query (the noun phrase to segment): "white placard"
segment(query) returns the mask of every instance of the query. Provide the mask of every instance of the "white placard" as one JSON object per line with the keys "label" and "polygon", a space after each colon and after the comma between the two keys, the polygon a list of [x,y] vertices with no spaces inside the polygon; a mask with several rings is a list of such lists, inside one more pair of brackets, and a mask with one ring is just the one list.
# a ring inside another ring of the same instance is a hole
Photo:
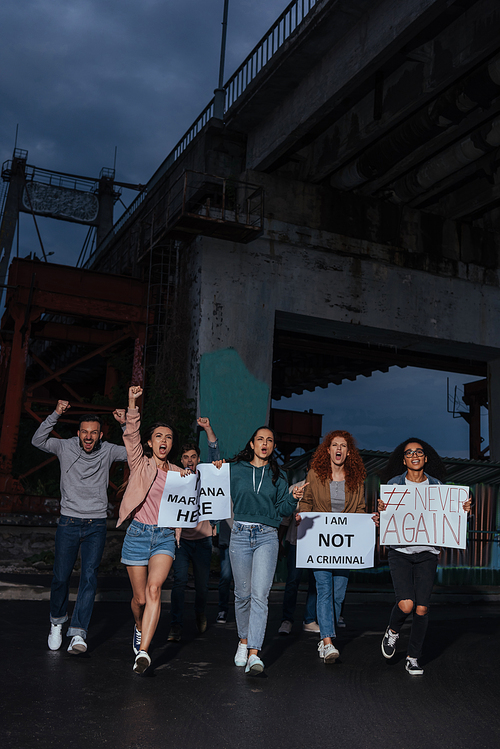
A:
{"label": "white placard", "polygon": [[201,520],[223,520],[231,517],[230,478],[230,464],[223,464],[220,470],[212,464],[198,464],[196,473],[182,477],[180,473],[173,471],[168,471],[159,509],[158,522],[158,527],[169,527],[194,528]]}
{"label": "white placard", "polygon": [[301,512],[301,521],[297,529],[297,559],[296,566],[300,568],[323,569],[348,569],[369,568],[374,566],[375,533],[376,529],[371,515],[359,513],[325,513]]}
{"label": "white placard", "polygon": [[183,528],[194,528],[199,521],[199,485],[200,479],[199,474],[192,474],[182,477],[179,472],[168,470],[161,501],[158,518],[158,527]]}
{"label": "white placard", "polygon": [[469,499],[469,486],[452,486],[444,484],[434,484],[422,486],[400,485],[393,484],[380,486],[380,498],[386,505],[386,509],[380,513],[380,545],[401,546],[432,546],[466,549],[467,514],[463,509],[463,503]]}
{"label": "white placard", "polygon": [[230,463],[224,463],[219,469],[211,463],[197,465],[201,480],[199,491],[200,520],[223,520],[231,517],[230,474]]}

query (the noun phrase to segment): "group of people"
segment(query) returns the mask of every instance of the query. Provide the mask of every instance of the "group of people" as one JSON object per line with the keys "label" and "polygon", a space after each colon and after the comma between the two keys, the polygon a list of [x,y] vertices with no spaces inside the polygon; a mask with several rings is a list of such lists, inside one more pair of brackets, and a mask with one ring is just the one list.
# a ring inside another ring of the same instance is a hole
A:
{"label": "group of people", "polygon": [[[205,612],[214,528],[211,521],[202,521],[193,529],[158,527],[159,509],[168,471],[180,472],[182,477],[195,470],[201,458],[198,446],[192,442],[181,447],[181,467],[170,462],[168,457],[178,455],[177,432],[167,421],[157,421],[142,432],[137,401],[143,393],[139,385],[129,388],[128,410],[117,409],[113,415],[123,428],[124,448],[103,441],[100,420],[95,414],[81,417],[77,437],[66,440],[49,437],[58,419],[69,407],[68,401],[59,401],[55,411],[40,426],[32,439],[33,445],[58,456],[61,466],[61,515],[56,533],[54,573],[51,590],[49,648],[56,651],[62,645],[62,625],[68,620],[67,607],[71,572],[81,547],[81,579],[68,633],[71,639],[67,652],[75,654],[87,651],[86,637],[97,585],[97,572],[105,543],[108,472],[113,460],[127,460],[130,471],[116,526],[129,519],[120,561],[126,566],[132,589],[134,672],[141,675],[151,664],[150,645],[161,615],[161,589],[173,565],[174,577],[171,600],[171,624],[168,641],[181,639],[185,591],[190,561],[193,567],[196,593],[195,604],[196,623],[201,633],[208,627]],[[300,574],[295,562],[296,527],[301,523],[301,512],[365,513],[364,487],[365,469],[351,433],[339,429],[328,433],[314,454],[305,481],[290,487],[276,460],[274,432],[265,425],[255,430],[242,451],[229,460],[233,516],[222,523],[220,536],[221,570],[218,623],[226,622],[231,574],[234,578],[235,613],[239,640],[233,662],[251,675],[262,672],[265,666],[260,656],[268,619],[268,599],[276,568],[283,518],[289,518],[288,578],[280,634],[290,633]],[[423,674],[419,661],[427,627],[429,603],[440,549],[428,546],[391,546],[387,553],[396,599],[381,645],[383,657],[393,658],[405,618],[413,614],[405,667],[410,675]],[[340,655],[334,643],[348,583],[349,569],[320,569],[310,578],[304,629],[319,633],[318,655],[326,663],[334,662]],[[426,485],[443,482],[446,470],[435,450],[423,440],[412,438],[401,443],[391,455],[382,483]],[[207,434],[210,458],[219,469],[222,464],[216,437],[206,417],[197,421]],[[376,525],[386,505],[379,499],[377,511],[372,517]],[[470,511],[471,499],[464,503],[464,510]]]}

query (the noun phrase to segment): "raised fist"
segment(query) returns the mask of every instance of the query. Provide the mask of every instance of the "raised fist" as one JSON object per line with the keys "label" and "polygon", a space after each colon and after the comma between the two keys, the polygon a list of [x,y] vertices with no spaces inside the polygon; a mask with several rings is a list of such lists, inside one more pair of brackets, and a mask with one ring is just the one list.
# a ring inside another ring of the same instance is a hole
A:
{"label": "raised fist", "polygon": [[70,408],[70,405],[68,401],[62,400],[58,400],[58,402],[55,411],[60,415],[61,415]]}
{"label": "raised fist", "polygon": [[126,412],[125,409],[116,409],[113,411],[113,415],[116,421],[120,424],[124,424],[126,420],[126,415],[125,417]]}

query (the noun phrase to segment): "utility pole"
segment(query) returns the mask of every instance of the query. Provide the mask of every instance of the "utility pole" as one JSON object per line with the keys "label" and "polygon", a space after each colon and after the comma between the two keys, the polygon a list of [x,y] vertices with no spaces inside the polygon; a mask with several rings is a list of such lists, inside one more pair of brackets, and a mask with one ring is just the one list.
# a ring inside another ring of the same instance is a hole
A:
{"label": "utility pole", "polygon": [[226,46],[227,24],[229,0],[224,0],[224,5],[222,27],[222,33],[219,76],[218,86],[214,91],[214,117],[222,120],[224,116],[225,100],[225,91],[223,87],[224,81],[225,50]]}

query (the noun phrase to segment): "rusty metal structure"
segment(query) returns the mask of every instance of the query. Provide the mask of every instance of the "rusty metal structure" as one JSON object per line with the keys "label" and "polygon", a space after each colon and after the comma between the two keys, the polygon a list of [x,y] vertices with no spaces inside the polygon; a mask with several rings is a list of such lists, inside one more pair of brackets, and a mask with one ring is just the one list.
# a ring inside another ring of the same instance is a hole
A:
{"label": "rusty metal structure", "polygon": [[143,375],[142,364],[148,319],[147,284],[136,279],[111,276],[75,268],[26,260],[13,259],[8,277],[6,310],[2,320],[0,373],[1,377],[0,402],[3,414],[0,438],[0,505],[4,511],[43,510],[43,499],[25,496],[20,480],[52,461],[54,456],[36,465],[20,477],[13,478],[12,463],[17,444],[21,416],[28,415],[39,423],[55,406],[58,399],[67,398],[76,414],[90,411],[101,413],[111,411],[112,407],[92,402],[92,393],[99,392],[110,395],[115,377],[114,369],[104,357],[112,351],[134,347],[133,369],[130,373],[131,380],[141,384]]}

